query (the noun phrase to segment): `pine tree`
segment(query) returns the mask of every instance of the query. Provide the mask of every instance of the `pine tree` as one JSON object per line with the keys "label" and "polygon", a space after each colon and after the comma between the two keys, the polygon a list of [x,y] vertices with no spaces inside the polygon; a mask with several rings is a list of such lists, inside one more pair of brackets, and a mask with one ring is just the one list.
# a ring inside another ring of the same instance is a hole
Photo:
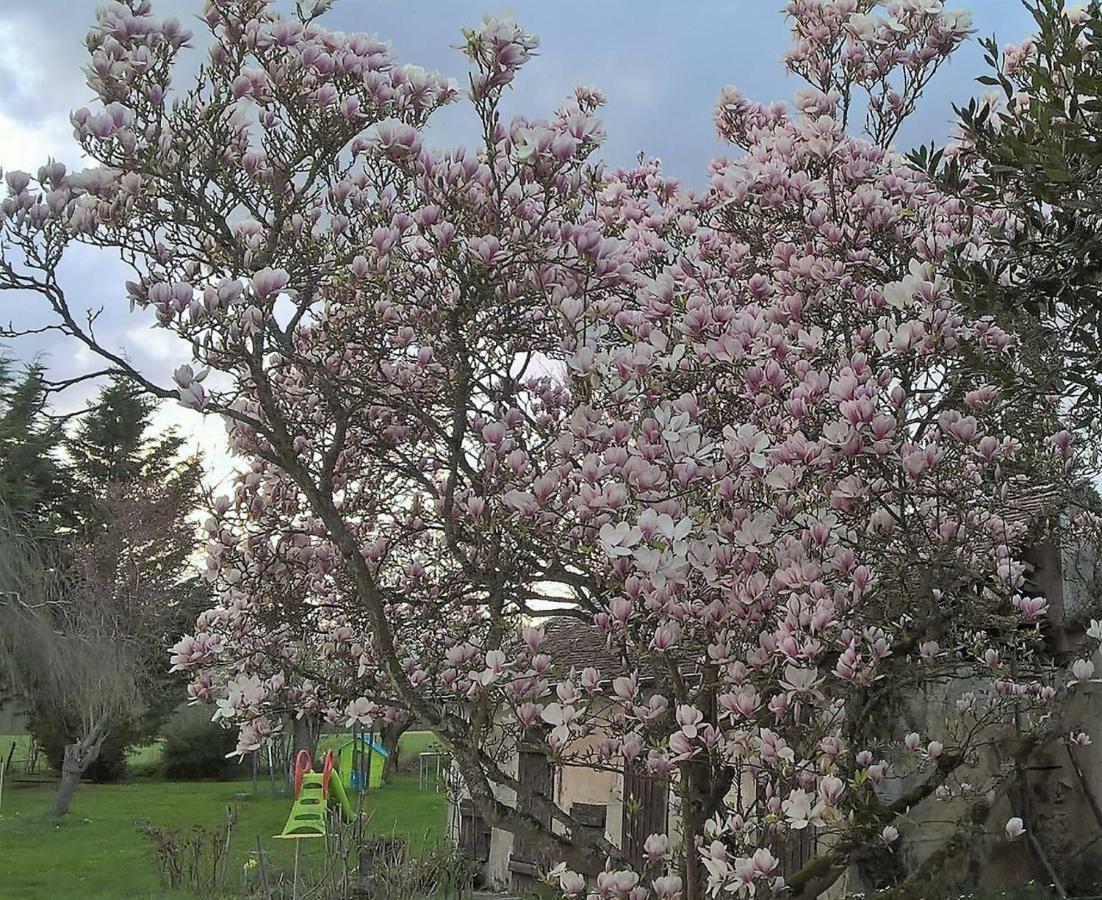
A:
{"label": "pine tree", "polygon": [[37,362],[29,364],[21,375],[17,375],[10,359],[0,356],[0,500],[12,514],[22,521],[32,534],[40,536],[52,535],[72,524],[73,487],[67,469],[59,454],[64,437],[62,427],[47,416],[43,366]]}

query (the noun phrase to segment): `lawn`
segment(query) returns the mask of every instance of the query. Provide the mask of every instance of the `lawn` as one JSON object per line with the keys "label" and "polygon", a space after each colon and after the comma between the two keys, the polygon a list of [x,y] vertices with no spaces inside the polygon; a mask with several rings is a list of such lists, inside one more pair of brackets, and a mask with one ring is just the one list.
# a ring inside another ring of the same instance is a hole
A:
{"label": "lawn", "polygon": [[[141,831],[143,823],[163,827],[216,826],[224,823],[227,805],[237,803],[240,816],[230,844],[229,886],[242,883],[244,867],[254,852],[258,835],[273,871],[291,872],[295,842],[272,839],[285,824],[291,802],[284,796],[271,797],[264,783],[253,797],[248,782],[159,782],[145,778],[114,785],[82,785],[75,797],[70,815],[59,823],[46,814],[52,805],[54,783],[8,781],[4,787],[0,824],[0,898],[51,898],[64,896],[100,900],[127,898],[182,898],[190,895],[161,890],[148,841]],[[368,794],[363,804],[371,833],[407,835],[413,851],[444,838],[445,794],[418,790],[416,775],[402,774],[380,790]],[[321,841],[309,841],[303,847],[304,871],[321,859]],[[403,751],[414,757],[419,750],[404,744]]]}
{"label": "lawn", "polygon": [[[430,731],[409,731],[402,735],[400,742],[400,758],[403,771],[417,772],[417,757],[419,753],[440,748],[439,740]],[[148,744],[132,748],[128,754],[128,760],[132,770],[139,771],[154,769],[160,760],[163,749],[163,741],[156,740]],[[14,760],[21,762],[27,758],[30,740],[27,734],[0,734],[0,758],[6,758],[11,747],[15,743]],[[319,755],[329,748],[335,749],[348,740],[351,735],[346,734],[323,734],[319,742]],[[45,766],[45,760],[40,758],[40,766]]]}

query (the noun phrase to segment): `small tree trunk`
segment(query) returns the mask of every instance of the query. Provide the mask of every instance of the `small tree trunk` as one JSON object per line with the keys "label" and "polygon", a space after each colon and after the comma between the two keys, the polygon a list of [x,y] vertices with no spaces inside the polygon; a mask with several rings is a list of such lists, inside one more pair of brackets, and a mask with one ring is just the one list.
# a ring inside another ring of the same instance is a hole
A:
{"label": "small tree trunk", "polygon": [[[716,783],[711,766],[706,759],[694,758],[682,764],[683,784],[682,830],[684,854],[684,889],[683,900],[705,900],[707,889],[707,880],[703,864],[697,845],[697,839],[703,835],[705,822],[710,817],[711,807],[721,799],[712,794],[726,793],[727,787]],[[703,692],[696,700],[709,720],[714,720],[717,712],[716,691],[712,689]],[[715,684],[713,673],[709,673],[705,676],[709,684]]]}
{"label": "small tree trunk", "polygon": [[78,760],[79,744],[68,744],[65,748],[54,812],[56,816],[61,817],[67,814],[84,770]]}
{"label": "small tree trunk", "polygon": [[696,788],[692,774],[693,764],[686,768],[686,789],[683,795],[681,822],[684,850],[683,866],[684,900],[705,900],[705,887],[703,883],[701,862],[696,845],[696,837],[701,828],[698,813],[696,799],[693,795]]}
{"label": "small tree trunk", "polygon": [[101,718],[83,739],[65,746],[61,769],[61,775],[55,805],[55,815],[61,817],[68,813],[73,797],[86,770],[95,760],[108,733],[108,724],[106,718]]}

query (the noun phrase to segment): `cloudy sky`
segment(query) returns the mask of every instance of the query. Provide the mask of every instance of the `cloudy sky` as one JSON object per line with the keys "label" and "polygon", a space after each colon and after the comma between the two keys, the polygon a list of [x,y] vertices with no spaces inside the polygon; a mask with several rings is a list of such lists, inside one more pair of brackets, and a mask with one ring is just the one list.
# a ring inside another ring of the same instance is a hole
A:
{"label": "cloudy sky", "polygon": [[[710,112],[721,86],[734,83],[755,100],[788,99],[797,85],[786,77],[777,58],[788,42],[779,0],[524,0],[504,5],[488,0],[340,0],[327,21],[330,28],[372,32],[391,42],[399,58],[464,80],[464,60],[455,48],[462,25],[477,23],[485,13],[508,14],[542,38],[540,56],[526,69],[511,103],[528,114],[547,114],[578,83],[597,85],[607,93],[605,158],[615,163],[629,162],[640,150],[663,159],[666,169],[691,184],[702,184],[708,160],[723,150],[713,135]],[[18,168],[33,171],[49,156],[78,168],[82,163],[68,123],[69,111],[90,101],[81,70],[86,58],[82,41],[98,0],[0,0],[0,165],[5,171]],[[97,328],[104,343],[123,349],[136,364],[164,382],[174,366],[190,361],[186,347],[139,315],[131,315],[121,287],[126,271],[109,256],[90,250],[74,252],[63,273],[68,292],[80,305],[105,309]],[[947,136],[953,101],[962,101],[979,89],[972,79],[983,70],[979,48],[974,43],[958,54],[930,88],[924,106],[900,138],[902,148]],[[979,35],[995,34],[1001,43],[1020,40],[1030,33],[1031,18],[1016,0],[961,0],[972,11]],[[7,351],[23,359],[39,354],[56,377],[75,375],[95,363],[73,346],[43,339],[10,346]],[[176,409],[163,412],[160,419],[185,427],[214,462],[215,481],[227,470],[220,425]],[[431,136],[440,145],[463,141],[473,134],[470,113],[461,104],[444,111]],[[0,295],[0,321],[35,322],[35,297]],[[154,0],[155,14],[189,20],[200,10],[203,0]],[[68,407],[83,404],[88,395],[75,392],[64,401]],[[201,22],[191,25],[201,39]]]}

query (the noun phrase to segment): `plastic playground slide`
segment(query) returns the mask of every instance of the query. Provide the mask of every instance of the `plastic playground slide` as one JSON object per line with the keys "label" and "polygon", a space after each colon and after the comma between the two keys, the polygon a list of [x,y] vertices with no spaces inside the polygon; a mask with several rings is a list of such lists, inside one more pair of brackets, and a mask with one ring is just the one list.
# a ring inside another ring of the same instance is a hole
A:
{"label": "plastic playground slide", "polygon": [[354,821],[356,814],[338,772],[335,757],[332,750],[327,751],[324,758],[323,772],[319,773],[313,771],[313,761],[310,752],[302,749],[296,757],[295,768],[295,798],[287,823],[278,838],[295,839],[324,837],[326,833],[326,809],[331,799],[337,800],[344,821]]}

